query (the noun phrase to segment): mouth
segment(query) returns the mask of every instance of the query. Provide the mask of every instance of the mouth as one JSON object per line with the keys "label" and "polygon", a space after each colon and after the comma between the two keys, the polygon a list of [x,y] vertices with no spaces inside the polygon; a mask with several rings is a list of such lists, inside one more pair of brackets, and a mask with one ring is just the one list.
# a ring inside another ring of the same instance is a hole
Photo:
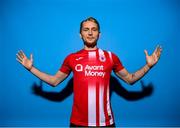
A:
{"label": "mouth", "polygon": [[95,38],[93,37],[87,37],[88,40],[93,40]]}

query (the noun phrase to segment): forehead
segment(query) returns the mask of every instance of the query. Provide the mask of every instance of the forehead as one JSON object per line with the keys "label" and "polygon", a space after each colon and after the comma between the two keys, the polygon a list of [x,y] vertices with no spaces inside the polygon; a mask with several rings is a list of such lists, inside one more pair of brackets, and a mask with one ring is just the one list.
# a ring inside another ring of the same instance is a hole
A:
{"label": "forehead", "polygon": [[82,26],[82,27],[87,28],[97,27],[96,28],[98,27],[96,23],[92,21],[85,21]]}

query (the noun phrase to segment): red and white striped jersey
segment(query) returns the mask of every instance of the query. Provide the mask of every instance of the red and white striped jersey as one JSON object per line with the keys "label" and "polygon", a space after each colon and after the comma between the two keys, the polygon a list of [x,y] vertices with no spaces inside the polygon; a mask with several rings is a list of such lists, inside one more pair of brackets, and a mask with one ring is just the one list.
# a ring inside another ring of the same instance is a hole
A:
{"label": "red and white striped jersey", "polygon": [[109,84],[111,72],[113,70],[116,72],[121,70],[123,67],[120,61],[116,55],[110,52],[99,49],[93,50],[85,50],[83,49],[66,57],[62,66],[59,70],[67,74],[68,74],[72,71],[74,76],[73,83],[74,99],[71,118],[71,123],[78,125],[87,126],[105,126],[110,125],[114,123],[114,119],[110,103],[109,88]]}

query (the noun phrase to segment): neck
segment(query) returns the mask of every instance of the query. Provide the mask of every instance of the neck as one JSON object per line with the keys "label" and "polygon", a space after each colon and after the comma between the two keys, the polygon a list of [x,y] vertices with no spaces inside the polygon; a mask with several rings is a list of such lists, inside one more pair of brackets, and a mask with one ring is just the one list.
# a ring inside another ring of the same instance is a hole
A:
{"label": "neck", "polygon": [[96,50],[97,48],[97,46],[91,47],[87,47],[85,44],[84,49],[87,50]]}

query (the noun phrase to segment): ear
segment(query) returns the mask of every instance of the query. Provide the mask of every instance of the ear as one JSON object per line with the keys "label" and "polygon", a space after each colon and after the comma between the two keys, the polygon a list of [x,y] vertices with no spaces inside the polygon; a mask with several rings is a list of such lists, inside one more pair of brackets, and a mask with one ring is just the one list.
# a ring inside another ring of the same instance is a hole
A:
{"label": "ear", "polygon": [[101,37],[101,32],[99,32],[99,37]]}
{"label": "ear", "polygon": [[79,35],[81,39],[82,37],[81,32]]}

